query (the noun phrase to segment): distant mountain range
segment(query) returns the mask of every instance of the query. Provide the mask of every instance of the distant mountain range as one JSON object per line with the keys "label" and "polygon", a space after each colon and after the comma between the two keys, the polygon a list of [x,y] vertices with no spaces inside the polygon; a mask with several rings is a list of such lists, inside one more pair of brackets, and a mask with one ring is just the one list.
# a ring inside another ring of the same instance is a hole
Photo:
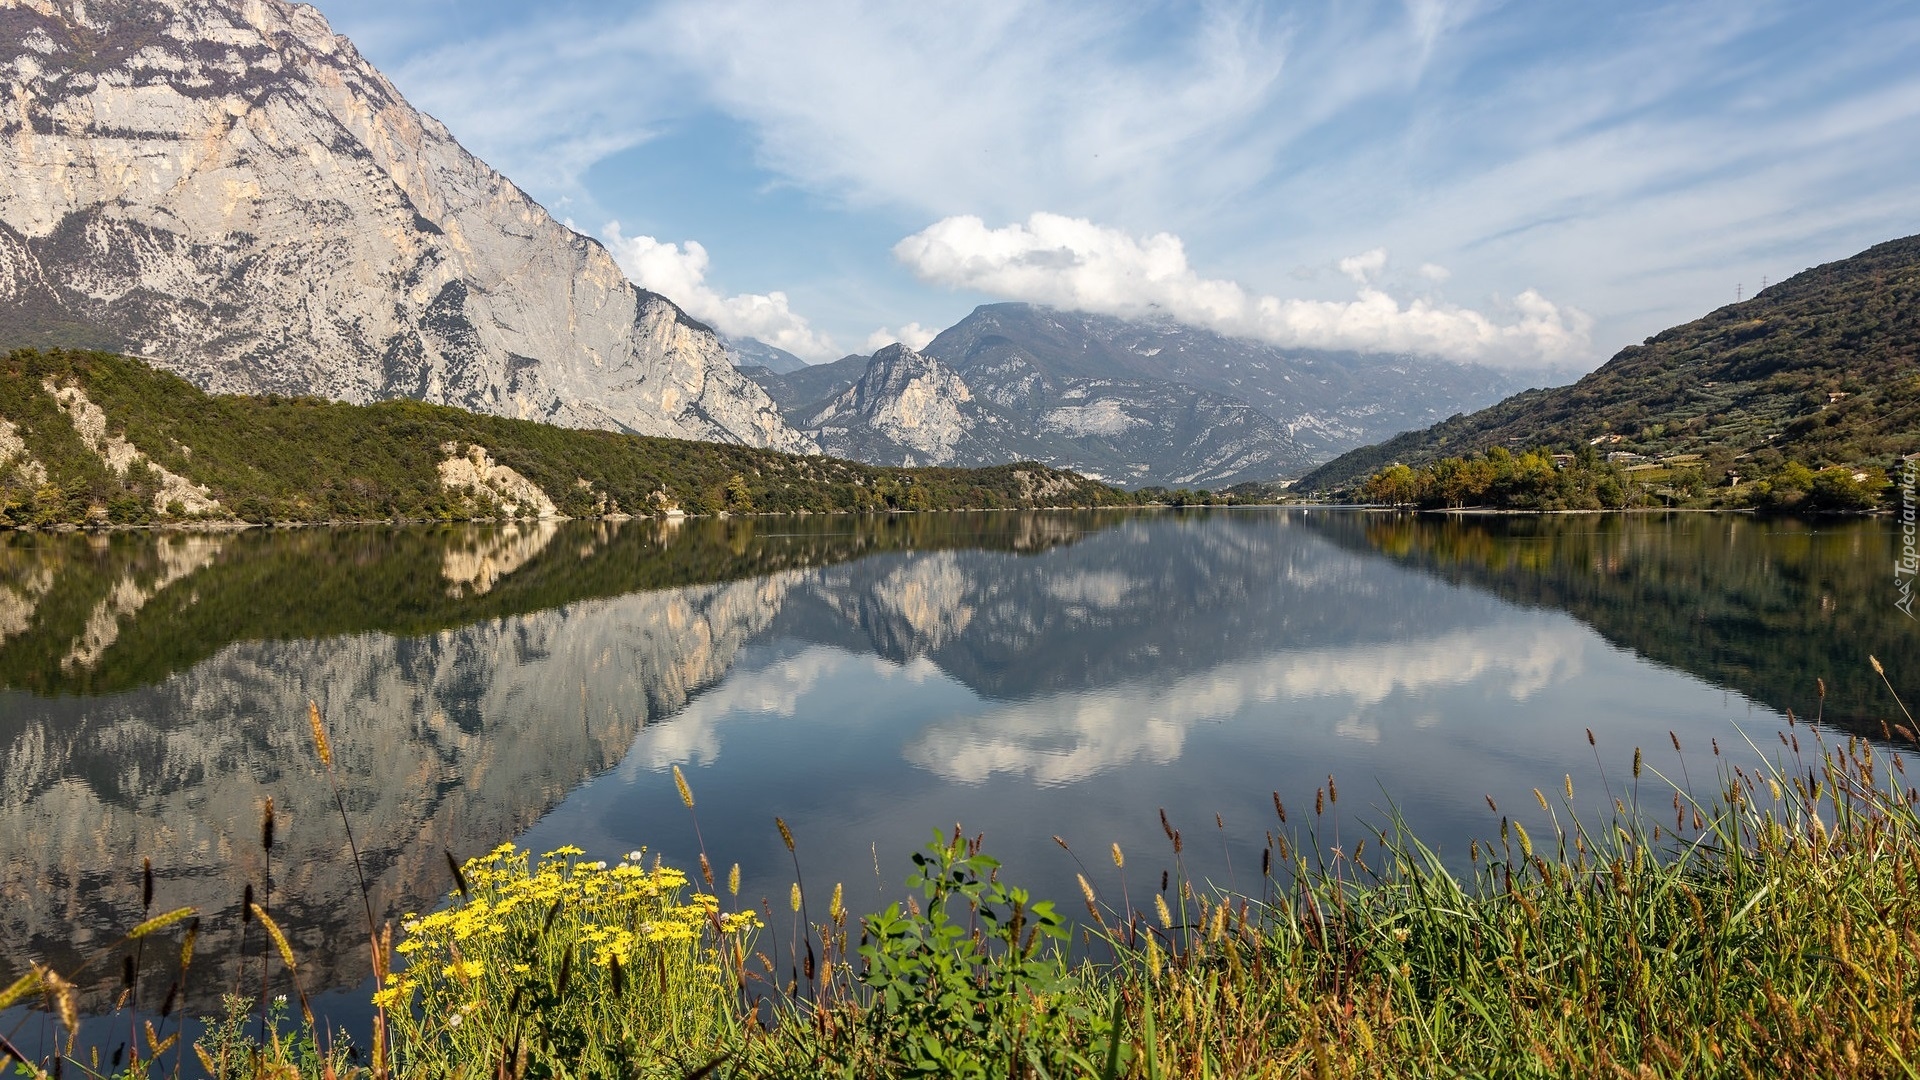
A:
{"label": "distant mountain range", "polygon": [[1649,457],[1694,453],[1749,460],[1762,470],[1792,459],[1810,466],[1891,467],[1900,456],[1920,451],[1920,235],[1880,244],[1853,257],[1806,270],[1753,296],[1619,351],[1608,363],[1569,386],[1520,393],[1486,409],[1342,455],[1309,473],[1295,487],[1328,491],[1349,486],[1394,462],[1415,465],[1492,448],[1569,450],[1582,445]]}
{"label": "distant mountain range", "polygon": [[1141,323],[1011,303],[982,306],[917,352],[897,344],[877,353],[783,373],[748,367],[791,425],[817,439],[826,451],[872,461],[963,464],[1033,458],[1126,485],[1215,486],[1295,475],[1331,455],[1484,403],[1545,376],[1410,357],[1286,350],[1163,321]]}
{"label": "distant mountain range", "polygon": [[1132,322],[1008,303],[982,307],[919,351],[901,348],[812,368],[781,348],[718,335],[663,297],[633,286],[601,244],[568,228],[417,110],[311,7],[277,0],[135,0],[99,5],[51,0],[0,0],[0,347],[81,347],[136,354],[213,392],[320,396],[352,403],[408,399],[566,426],[852,456],[873,464],[998,465],[1031,458],[1127,485],[1216,486],[1293,476],[1336,454],[1489,402],[1543,377],[1416,358],[1286,350],[1159,321]]}

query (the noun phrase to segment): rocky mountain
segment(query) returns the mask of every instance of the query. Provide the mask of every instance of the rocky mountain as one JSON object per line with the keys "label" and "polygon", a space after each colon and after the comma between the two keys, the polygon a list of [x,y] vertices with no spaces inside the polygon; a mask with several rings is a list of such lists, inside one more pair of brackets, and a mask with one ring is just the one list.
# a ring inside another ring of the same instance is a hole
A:
{"label": "rocky mountain", "polygon": [[[923,353],[959,376],[977,414],[995,416],[995,426],[975,433],[974,449],[991,449],[1002,457],[955,456],[958,463],[981,464],[1018,452],[1120,483],[1213,486],[1296,475],[1336,453],[1494,400],[1542,376],[1410,357],[1284,350],[1163,321],[1135,322],[1014,303],[983,306],[930,342]],[[814,423],[825,401],[842,396],[867,375],[864,358],[852,357],[784,375],[753,373],[792,424],[814,433],[833,453],[887,441],[876,434],[826,433]],[[995,430],[1020,434],[1016,451]]]}
{"label": "rocky mountain", "polygon": [[1393,433],[1421,426],[1519,389],[1555,380],[1554,372],[1509,371],[1411,356],[1287,349],[1180,324],[1168,319],[1133,321],[1014,303],[983,306],[928,344],[927,352],[992,385],[992,397],[1048,399],[1081,380],[1123,380],[1153,384],[1170,383],[1246,402],[1279,423],[1310,457],[1324,457]]}
{"label": "rocky mountain", "polygon": [[814,435],[829,455],[863,460],[897,462],[901,464],[947,464],[959,462],[1034,460],[1048,449],[1019,430],[1010,416],[975,398],[966,383],[948,367],[899,343],[876,352],[853,384],[807,412],[800,426]]}
{"label": "rocky mountain", "polygon": [[1483,410],[1342,455],[1303,478],[1298,487],[1331,490],[1353,484],[1394,461],[1415,465],[1499,446],[1513,448],[1598,446],[1608,452],[1649,456],[1691,453],[1748,459],[1763,470],[1790,458],[1811,466],[1889,467],[1902,455],[1920,451],[1920,235],[1878,245],[1851,258],[1809,269],[1737,303],[1623,349],[1603,366],[1569,386],[1522,392]]}
{"label": "rocky mountain", "polygon": [[[1243,402],[1173,383],[1103,378],[1077,380],[1053,397],[1022,398],[1004,392],[1004,384],[977,370],[963,377],[953,366],[897,343],[868,358],[852,357],[782,377],[756,374],[793,424],[817,438],[829,453],[888,463],[972,466],[1022,460],[1052,462],[1084,474],[1131,485],[1218,486],[1280,475],[1306,461],[1286,432]],[[826,400],[808,397],[825,390]]]}
{"label": "rocky mountain", "polygon": [[778,373],[765,368],[748,369],[743,372],[758,382],[790,422],[798,422],[810,409],[852,387],[864,374],[871,360],[869,356],[854,354],[829,363],[807,366],[789,373]]}
{"label": "rocky mountain", "polygon": [[319,395],[352,402],[410,398],[562,424],[812,451],[758,388],[735,371],[719,338],[663,297],[633,287],[603,246],[561,225],[515,185],[462,148],[443,125],[419,112],[311,7],[274,0],[0,0],[0,345],[87,345],[137,353],[214,391]]}

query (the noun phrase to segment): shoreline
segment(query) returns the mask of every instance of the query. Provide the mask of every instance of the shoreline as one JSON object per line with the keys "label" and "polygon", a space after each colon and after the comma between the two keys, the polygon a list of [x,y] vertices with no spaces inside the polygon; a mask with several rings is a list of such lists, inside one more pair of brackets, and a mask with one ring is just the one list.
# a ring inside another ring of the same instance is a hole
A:
{"label": "shoreline", "polygon": [[482,525],[583,521],[624,522],[638,520],[665,522],[762,518],[851,517],[897,517],[926,514],[1098,512],[1102,511],[1277,510],[1325,510],[1465,518],[1544,517],[1674,514],[1720,515],[1811,520],[1893,518],[1891,509],[1771,514],[1752,507],[1647,507],[1608,509],[1535,510],[1489,507],[1423,508],[1400,505],[1301,501],[1273,503],[1192,504],[1150,503],[1114,506],[969,507],[938,509],[823,510],[651,514],[557,515],[542,517],[456,518],[390,518],[274,521],[204,520],[138,524],[105,523],[34,525],[0,525],[0,535],[11,533],[38,534],[148,532],[232,533],[263,529],[341,528],[375,526]]}

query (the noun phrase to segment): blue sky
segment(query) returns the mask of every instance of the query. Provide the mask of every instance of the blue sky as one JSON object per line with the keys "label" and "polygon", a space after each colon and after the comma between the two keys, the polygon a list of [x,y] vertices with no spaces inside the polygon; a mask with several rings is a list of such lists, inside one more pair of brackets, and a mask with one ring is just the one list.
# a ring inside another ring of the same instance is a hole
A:
{"label": "blue sky", "polygon": [[1155,313],[1285,345],[1404,350],[1517,366],[1592,367],[1618,348],[1805,268],[1920,229],[1920,6],[1909,2],[1383,3],[930,2],[667,0],[658,3],[330,0],[318,6],[412,101],[573,226],[608,243],[631,274],[727,332],[761,337],[818,361],[939,330],[981,302],[1015,298],[1124,315]]}

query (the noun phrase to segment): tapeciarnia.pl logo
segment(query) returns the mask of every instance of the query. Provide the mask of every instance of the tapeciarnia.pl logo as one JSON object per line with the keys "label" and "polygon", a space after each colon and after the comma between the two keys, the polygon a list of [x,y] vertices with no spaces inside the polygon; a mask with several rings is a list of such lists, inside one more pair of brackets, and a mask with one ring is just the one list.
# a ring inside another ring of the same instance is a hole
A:
{"label": "tapeciarnia.pl logo", "polygon": [[1911,619],[1916,618],[1914,610],[1914,579],[1920,568],[1920,529],[1915,519],[1920,515],[1920,506],[1916,506],[1916,481],[1920,479],[1920,454],[1903,458],[1900,476],[1901,512],[1900,517],[1901,529],[1899,553],[1894,565],[1895,583],[1897,595],[1895,606]]}

